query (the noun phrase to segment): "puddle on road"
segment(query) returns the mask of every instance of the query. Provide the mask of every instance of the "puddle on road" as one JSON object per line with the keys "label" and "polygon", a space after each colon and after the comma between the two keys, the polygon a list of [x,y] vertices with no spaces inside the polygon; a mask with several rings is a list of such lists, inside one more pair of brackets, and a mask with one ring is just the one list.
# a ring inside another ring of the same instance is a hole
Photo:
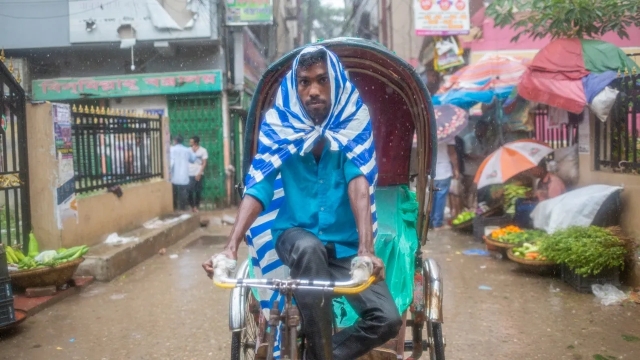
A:
{"label": "puddle on road", "polygon": [[227,237],[223,236],[202,236],[185,246],[185,249],[200,247],[209,247],[212,245],[219,244],[223,244],[227,241]]}

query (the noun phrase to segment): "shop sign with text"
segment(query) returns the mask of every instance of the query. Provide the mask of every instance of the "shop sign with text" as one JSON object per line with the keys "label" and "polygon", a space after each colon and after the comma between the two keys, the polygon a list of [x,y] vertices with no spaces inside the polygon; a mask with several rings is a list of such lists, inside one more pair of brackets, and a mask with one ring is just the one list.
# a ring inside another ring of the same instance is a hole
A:
{"label": "shop sign with text", "polygon": [[470,29],[470,19],[469,0],[413,0],[415,21],[415,33],[419,36],[436,36],[459,35],[465,35],[469,33]]}
{"label": "shop sign with text", "polygon": [[113,76],[78,78],[64,78],[45,80],[34,80],[32,83],[33,99],[50,101],[79,99],[84,98],[105,98],[178,94],[208,92],[218,92],[222,90],[222,72],[218,69],[201,71]]}

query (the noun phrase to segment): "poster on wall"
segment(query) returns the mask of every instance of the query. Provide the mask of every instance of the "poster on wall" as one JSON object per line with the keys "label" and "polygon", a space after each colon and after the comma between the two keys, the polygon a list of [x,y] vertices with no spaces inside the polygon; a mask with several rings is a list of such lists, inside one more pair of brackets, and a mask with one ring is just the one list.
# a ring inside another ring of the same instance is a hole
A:
{"label": "poster on wall", "polygon": [[273,7],[272,0],[226,0],[226,24],[230,26],[241,26],[261,24],[273,24]]}
{"label": "poster on wall", "polygon": [[465,35],[470,33],[470,19],[469,0],[413,0],[414,6],[415,33],[419,36],[434,36]]}
{"label": "poster on wall", "polygon": [[58,163],[58,177],[57,188],[55,192],[56,215],[58,228],[62,230],[64,221],[69,218],[75,217],[77,222],[77,205],[75,193],[75,183],[72,140],[71,117],[71,110],[69,104],[52,104],[52,114],[54,129],[55,150]]}
{"label": "poster on wall", "polygon": [[213,29],[217,29],[217,6],[212,6],[210,1],[187,0],[189,1],[130,0],[106,1],[102,0],[69,0],[69,25],[70,43],[116,42],[128,39],[137,40],[166,40],[204,38],[218,38]]}

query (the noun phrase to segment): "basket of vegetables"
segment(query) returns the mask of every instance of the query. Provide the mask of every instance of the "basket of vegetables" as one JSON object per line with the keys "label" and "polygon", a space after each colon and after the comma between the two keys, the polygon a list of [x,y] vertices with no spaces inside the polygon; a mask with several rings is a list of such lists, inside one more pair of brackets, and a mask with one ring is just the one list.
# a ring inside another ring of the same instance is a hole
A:
{"label": "basket of vegetables", "polygon": [[476,216],[474,212],[470,211],[464,211],[457,216],[452,222],[452,227],[454,230],[465,231],[471,231],[473,228],[473,220]]}
{"label": "basket of vegetables", "polygon": [[512,248],[506,253],[509,259],[520,264],[526,265],[539,266],[553,266],[557,264],[550,260],[545,256],[540,254],[540,241],[531,243],[527,242],[523,243],[521,246]]}
{"label": "basket of vegetables", "polygon": [[27,255],[23,254],[21,250],[8,247],[6,247],[8,262],[15,270],[10,273],[11,283],[18,288],[24,289],[34,287],[61,286],[67,283],[73,276],[79,265],[84,261],[83,257],[89,249],[87,246],[79,246],[68,249],[50,250],[39,253],[37,242],[32,234],[30,234],[29,249]]}
{"label": "basket of vegetables", "polygon": [[513,239],[517,239],[516,234],[522,233],[524,231],[517,226],[510,225],[491,232],[490,236],[485,236],[484,240],[489,250],[496,250],[496,248],[501,248],[506,249],[511,248],[521,243]]}
{"label": "basket of vegetables", "polygon": [[507,251],[507,257],[512,261],[518,264],[521,269],[540,274],[555,273],[558,267],[556,263],[550,260],[540,252],[539,245],[540,247],[540,241],[535,242],[527,242],[522,244],[521,246],[512,248]]}

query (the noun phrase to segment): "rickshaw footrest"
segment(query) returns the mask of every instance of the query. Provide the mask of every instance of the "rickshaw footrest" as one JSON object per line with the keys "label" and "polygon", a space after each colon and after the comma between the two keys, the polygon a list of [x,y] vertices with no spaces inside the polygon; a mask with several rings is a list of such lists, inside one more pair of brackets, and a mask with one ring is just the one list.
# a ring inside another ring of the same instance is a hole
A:
{"label": "rickshaw footrest", "polygon": [[[405,340],[405,342],[404,346],[405,352],[408,352],[413,351],[413,341],[411,340]],[[422,340],[422,344],[423,350],[425,350],[429,348],[429,344],[428,344],[427,340]]]}

